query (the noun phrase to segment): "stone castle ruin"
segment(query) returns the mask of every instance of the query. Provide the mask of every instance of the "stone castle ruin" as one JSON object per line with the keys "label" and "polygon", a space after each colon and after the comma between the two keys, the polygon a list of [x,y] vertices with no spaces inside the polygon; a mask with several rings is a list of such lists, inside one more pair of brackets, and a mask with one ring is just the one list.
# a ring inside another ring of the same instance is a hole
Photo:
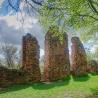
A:
{"label": "stone castle ruin", "polygon": [[[52,35],[54,34],[48,31],[46,34],[45,39],[45,57],[44,74],[43,72],[44,76],[43,81],[51,81],[55,80],[62,79],[67,76],[70,75],[70,66],[71,66],[72,72],[73,75],[78,76],[86,74],[87,70],[87,59],[85,50],[83,45],[78,37],[73,37],[72,39],[71,56],[71,65],[70,64],[69,55],[68,42],[68,38],[67,34],[65,34],[63,35],[63,39],[64,39],[62,43],[60,41],[58,37]],[[23,36],[22,45],[22,66],[20,69],[20,70],[9,69],[2,67],[0,67],[0,86],[14,84],[26,83],[31,82],[37,82],[41,81],[41,77],[42,77],[39,64],[39,56],[40,52],[38,43],[37,39],[30,34],[26,34],[28,35]]]}
{"label": "stone castle ruin", "polygon": [[41,77],[40,69],[39,64],[39,56],[40,52],[38,43],[35,37],[34,38],[31,34],[27,34],[27,35],[23,37],[23,43],[22,47],[23,45],[22,50],[23,50],[22,57],[23,55],[22,59],[23,57],[22,62],[22,70],[24,70],[28,72],[29,74],[28,78],[29,76],[29,81],[38,81],[36,82],[40,81]]}
{"label": "stone castle ruin", "polygon": [[45,80],[48,81],[56,80],[61,79],[67,76],[68,74],[69,76],[70,70],[70,64],[69,57],[68,42],[68,38],[67,34],[64,34],[64,41],[61,43],[58,37],[54,36],[53,37],[53,33],[49,32],[48,31],[45,37],[45,61],[44,70]]}
{"label": "stone castle ruin", "polygon": [[9,69],[2,67],[0,67],[0,86],[5,86],[13,84],[18,84],[32,82],[39,82],[41,79],[41,75],[39,65],[39,46],[37,41],[35,37],[34,37],[30,34],[25,35],[27,36],[23,36],[22,45],[22,53],[23,51],[22,56],[22,68],[21,66],[20,70],[13,69]]}
{"label": "stone castle ruin", "polygon": [[86,73],[87,69],[87,59],[85,50],[83,45],[78,37],[72,37],[71,42],[72,40],[71,53],[71,59],[72,63],[71,68],[72,66],[72,71],[73,75],[78,76],[85,75],[87,72]]}

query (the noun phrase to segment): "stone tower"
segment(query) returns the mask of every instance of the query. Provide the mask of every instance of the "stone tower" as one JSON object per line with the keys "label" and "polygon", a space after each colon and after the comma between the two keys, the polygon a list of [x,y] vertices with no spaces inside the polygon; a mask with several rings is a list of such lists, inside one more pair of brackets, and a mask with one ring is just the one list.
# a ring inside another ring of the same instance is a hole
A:
{"label": "stone tower", "polygon": [[87,66],[87,59],[85,50],[83,45],[78,37],[72,37],[71,42],[72,40],[71,53],[71,61],[72,65],[71,63],[72,71],[73,75],[77,76],[84,75],[86,74]]}
{"label": "stone tower", "polygon": [[23,37],[23,43],[22,52],[23,50],[22,56],[23,60],[22,58],[22,70],[24,70],[28,72],[28,81],[32,81],[30,82],[36,81],[34,82],[39,81],[40,81],[41,77],[41,75],[39,65],[39,56],[40,52],[38,43],[36,38],[31,35],[32,34],[28,34],[24,36]]}
{"label": "stone tower", "polygon": [[52,34],[50,31],[48,31],[45,37],[45,61],[44,72],[45,76],[44,74],[44,79],[47,81],[51,81],[61,79],[67,76],[68,74],[69,76],[70,68],[69,54],[68,45],[68,38],[67,34],[64,34],[64,42],[63,40],[62,44],[57,36],[53,36],[53,32]]}

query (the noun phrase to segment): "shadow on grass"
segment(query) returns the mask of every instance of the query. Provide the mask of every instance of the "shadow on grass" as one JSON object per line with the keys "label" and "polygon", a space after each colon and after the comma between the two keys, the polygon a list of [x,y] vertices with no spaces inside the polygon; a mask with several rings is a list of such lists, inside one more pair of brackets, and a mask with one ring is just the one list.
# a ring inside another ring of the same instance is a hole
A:
{"label": "shadow on grass", "polygon": [[50,89],[56,87],[68,85],[70,80],[70,76],[67,77],[61,80],[51,82],[39,83],[31,83],[27,84],[15,85],[10,86],[7,88],[3,88],[5,89],[0,90],[0,94],[4,93],[17,91],[20,90],[28,88],[28,87],[32,87],[34,89],[41,90],[45,90]]}
{"label": "shadow on grass", "polygon": [[56,87],[68,85],[71,77],[69,76],[61,80],[50,82],[40,83],[32,85],[32,86],[34,89],[43,90],[52,89],[50,88]]}
{"label": "shadow on grass", "polygon": [[93,75],[91,76],[97,76],[98,74],[98,73],[93,72],[89,74]]}
{"label": "shadow on grass", "polygon": [[88,80],[89,80],[90,76],[88,74],[81,76],[79,76],[75,77],[77,76],[72,76],[74,81],[84,82]]}
{"label": "shadow on grass", "polygon": [[18,91],[19,90],[28,88],[30,85],[31,84],[21,84],[19,85],[11,85],[5,88],[0,89],[0,94],[8,92]]}
{"label": "shadow on grass", "polygon": [[88,80],[89,80],[90,76],[91,75],[86,75],[82,76],[79,77],[69,76],[61,80],[51,82],[47,82],[35,83],[23,84],[17,85],[13,85],[6,88],[0,90],[0,94],[8,92],[12,92],[21,90],[25,89],[29,87],[32,87],[33,89],[42,90],[46,90],[51,89],[55,87],[65,86],[69,84],[71,79],[71,77],[72,77],[74,81],[84,82]]}

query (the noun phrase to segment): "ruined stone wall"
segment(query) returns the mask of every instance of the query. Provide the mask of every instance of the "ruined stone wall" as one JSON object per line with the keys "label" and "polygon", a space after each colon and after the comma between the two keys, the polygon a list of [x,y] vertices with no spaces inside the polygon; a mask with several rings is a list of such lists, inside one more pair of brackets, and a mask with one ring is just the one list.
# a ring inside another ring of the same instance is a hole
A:
{"label": "ruined stone wall", "polygon": [[88,62],[87,67],[87,71],[93,73],[95,72],[98,73],[98,64],[95,60],[91,60],[89,61]]}
{"label": "ruined stone wall", "polygon": [[25,83],[29,82],[27,80],[27,73],[25,71],[13,69],[9,69],[4,67],[0,67],[0,87],[3,87],[8,86],[14,84],[18,84]]}
{"label": "ruined stone wall", "polygon": [[22,70],[24,70],[28,72],[29,72],[28,80],[31,81],[37,81],[35,82],[40,81],[41,77],[41,75],[39,65],[39,58],[40,52],[38,43],[35,37],[31,36],[31,34],[27,34],[27,35],[23,37],[23,55],[22,66]]}
{"label": "ruined stone wall", "polygon": [[39,65],[39,53],[40,55],[39,50],[39,46],[37,41],[36,38],[31,36],[31,34],[27,34],[27,35],[23,37],[23,44],[22,49],[23,47],[22,52],[23,50],[22,61],[22,68],[18,69],[20,70],[12,69],[8,69],[4,67],[0,67],[0,87],[5,86],[7,86],[13,84],[18,84],[30,82],[39,82],[41,79],[41,75]]}
{"label": "ruined stone wall", "polygon": [[[39,64],[39,53],[40,55],[39,47],[38,43],[35,37],[31,36],[31,34],[27,34],[27,35],[23,37],[22,50],[23,51],[22,56],[22,68],[20,68],[20,70],[9,69],[2,67],[0,67],[0,87],[12,84],[17,84],[31,82],[37,82],[41,81],[41,74]],[[48,31],[45,37],[45,57],[44,74],[44,81],[51,81],[55,80],[62,79],[70,74],[70,64],[69,55],[68,42],[68,38],[67,34],[63,34],[63,41],[61,42],[59,38],[60,37],[54,36],[54,34],[52,32]],[[72,41],[71,54],[71,64],[72,74],[76,76],[78,76],[86,74],[87,70],[87,62],[86,53],[83,45],[78,37],[73,37],[71,41]],[[94,70],[96,69],[98,69],[97,65],[95,68],[94,66]],[[89,65],[91,65],[90,63]]]}
{"label": "ruined stone wall", "polygon": [[83,45],[78,37],[72,37],[71,42],[72,40],[71,53],[71,63],[72,71],[73,75],[78,76],[86,74],[87,68],[87,59],[85,50]]}
{"label": "ruined stone wall", "polygon": [[61,43],[58,37],[54,36],[53,37],[53,33],[49,32],[48,31],[45,37],[45,58],[44,73],[44,77],[46,81],[50,81],[64,78],[65,77],[69,74],[70,68],[69,56],[68,43],[68,39],[67,34],[64,34],[64,41]]}

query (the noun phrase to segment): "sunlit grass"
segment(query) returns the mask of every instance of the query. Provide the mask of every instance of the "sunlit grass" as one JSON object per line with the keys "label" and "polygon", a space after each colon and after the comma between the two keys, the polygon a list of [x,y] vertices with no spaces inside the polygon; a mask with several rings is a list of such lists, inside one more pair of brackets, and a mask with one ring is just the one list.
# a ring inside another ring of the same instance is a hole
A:
{"label": "sunlit grass", "polygon": [[[61,80],[50,83],[37,83],[31,84],[15,85],[7,88],[7,89],[0,91],[0,98],[85,98],[85,96],[87,96],[91,95],[96,92],[97,92],[98,86],[98,75],[94,74],[90,74],[87,76],[82,77],[74,78],[71,76],[66,78],[61,81]],[[98,98],[98,97],[94,97],[97,98]]]}

